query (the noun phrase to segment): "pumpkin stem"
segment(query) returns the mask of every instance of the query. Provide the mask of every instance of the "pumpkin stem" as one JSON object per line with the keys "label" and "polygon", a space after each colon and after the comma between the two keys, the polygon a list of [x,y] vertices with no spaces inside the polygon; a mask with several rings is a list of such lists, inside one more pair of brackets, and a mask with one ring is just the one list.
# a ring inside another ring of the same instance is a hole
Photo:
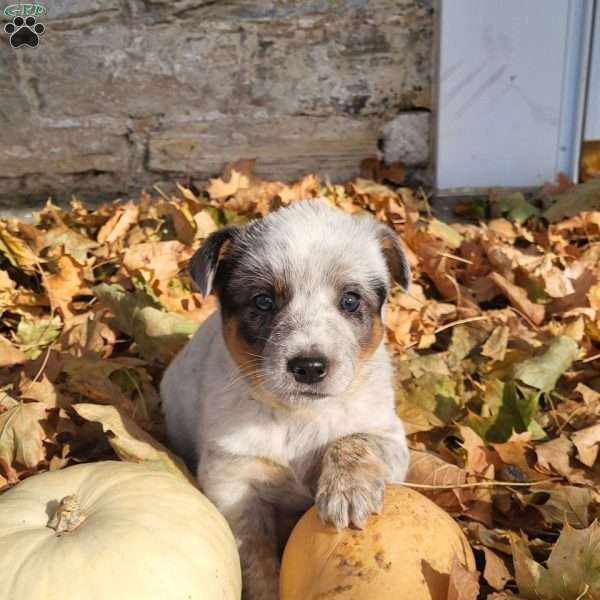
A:
{"label": "pumpkin stem", "polygon": [[56,511],[48,521],[47,527],[55,530],[58,535],[72,531],[84,521],[87,515],[80,510],[78,497],[75,495],[70,495],[64,497],[60,502]]}

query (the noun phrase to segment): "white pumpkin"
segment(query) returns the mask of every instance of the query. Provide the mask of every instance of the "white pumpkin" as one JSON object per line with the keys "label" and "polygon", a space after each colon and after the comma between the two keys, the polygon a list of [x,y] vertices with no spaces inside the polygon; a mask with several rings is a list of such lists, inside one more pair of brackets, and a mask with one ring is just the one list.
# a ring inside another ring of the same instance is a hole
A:
{"label": "white pumpkin", "polygon": [[79,465],[30,477],[0,496],[0,600],[239,600],[241,593],[241,572],[236,544],[227,523],[214,506],[193,486],[171,474],[136,464],[108,461]]}

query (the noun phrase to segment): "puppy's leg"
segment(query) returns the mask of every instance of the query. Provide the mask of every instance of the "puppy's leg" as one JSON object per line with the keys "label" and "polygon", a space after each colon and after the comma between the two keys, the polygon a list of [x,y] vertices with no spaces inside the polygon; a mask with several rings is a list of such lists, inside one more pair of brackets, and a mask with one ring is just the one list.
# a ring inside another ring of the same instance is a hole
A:
{"label": "puppy's leg", "polygon": [[278,536],[275,505],[264,498],[267,490],[274,496],[281,479],[285,479],[285,471],[259,459],[240,457],[226,459],[224,454],[218,462],[201,462],[198,471],[198,479],[203,492],[217,507],[229,523],[237,543],[241,561],[243,584],[242,600],[278,600],[278,581],[280,565],[278,546]]}
{"label": "puppy's leg", "polygon": [[322,462],[322,469],[317,488],[316,503],[321,519],[332,524],[338,529],[353,525],[362,529],[370,513],[378,512],[382,509],[385,481],[403,480],[408,467],[409,457],[403,430],[388,435],[364,434],[356,434],[342,438],[332,443],[325,452]]}

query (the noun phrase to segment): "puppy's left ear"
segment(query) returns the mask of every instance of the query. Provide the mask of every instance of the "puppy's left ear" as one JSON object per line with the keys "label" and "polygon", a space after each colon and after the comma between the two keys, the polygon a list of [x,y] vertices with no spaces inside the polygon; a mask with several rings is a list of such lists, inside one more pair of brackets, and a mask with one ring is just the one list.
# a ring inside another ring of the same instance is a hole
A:
{"label": "puppy's left ear", "polygon": [[409,290],[411,279],[411,273],[409,264],[397,234],[389,226],[381,225],[378,229],[377,234],[380,244],[382,252],[386,260],[388,268],[393,280],[399,284],[403,291]]}
{"label": "puppy's left ear", "polygon": [[217,272],[219,261],[227,247],[240,232],[240,227],[233,225],[228,225],[210,234],[202,245],[191,258],[188,269],[192,279],[198,287],[204,297],[207,297],[213,289],[213,283]]}

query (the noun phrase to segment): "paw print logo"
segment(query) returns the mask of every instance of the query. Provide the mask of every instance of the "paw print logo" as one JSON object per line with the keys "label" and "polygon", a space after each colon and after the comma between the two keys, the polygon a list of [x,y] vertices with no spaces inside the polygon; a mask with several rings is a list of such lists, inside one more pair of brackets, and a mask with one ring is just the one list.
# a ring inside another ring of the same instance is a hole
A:
{"label": "paw print logo", "polygon": [[12,48],[18,48],[22,46],[28,46],[34,48],[39,44],[39,35],[43,34],[45,30],[45,26],[41,23],[36,23],[35,17],[29,16],[25,19],[19,16],[13,19],[12,23],[7,23],[4,28],[5,32],[10,35],[9,41]]}

